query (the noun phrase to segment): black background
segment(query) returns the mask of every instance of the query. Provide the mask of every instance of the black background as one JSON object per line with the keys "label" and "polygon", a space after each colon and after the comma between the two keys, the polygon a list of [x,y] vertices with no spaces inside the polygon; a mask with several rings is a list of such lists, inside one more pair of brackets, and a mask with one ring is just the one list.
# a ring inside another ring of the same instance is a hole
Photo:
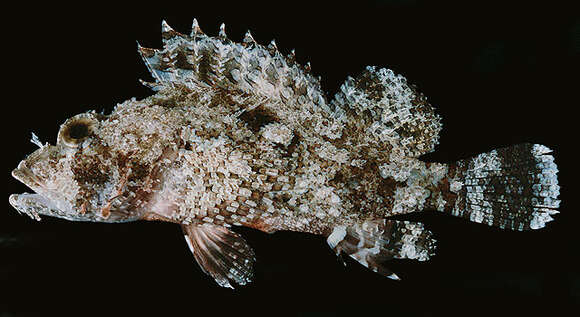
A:
{"label": "black background", "polygon": [[92,2],[63,5],[23,6],[6,11],[3,50],[11,55],[4,59],[4,76],[10,83],[3,90],[5,138],[5,176],[8,180],[8,194],[27,191],[26,187],[10,177],[9,172],[36,146],[28,142],[32,130],[44,141],[54,143],[59,125],[69,116],[92,109],[109,113],[116,104],[132,97],[143,98],[151,93],[136,80],[150,78],[136,51],[136,39],[144,46],[159,48],[161,18],[181,33],[189,33],[193,16],[207,34],[216,35],[220,24],[225,21],[228,36],[238,42],[249,28],[257,41],[266,45],[273,37],[284,54],[295,48],[299,63],[311,62],[314,75],[321,75],[323,89],[332,97],[347,75],[357,75],[367,64],[390,68],[417,84],[442,116],[444,127],[437,150],[424,158],[429,161],[449,162],[501,147],[524,142],[542,143],[553,149],[560,172],[562,211],[543,231],[507,232],[431,212],[410,215],[402,219],[424,222],[438,240],[438,253],[430,262],[394,261],[388,265],[403,279],[397,282],[382,278],[350,260],[346,269],[337,261],[322,237],[284,231],[270,235],[243,228],[237,229],[257,251],[256,279],[251,285],[233,290],[219,288],[195,263],[176,224],[146,222],[123,224],[72,223],[45,217],[41,223],[19,215],[8,203],[0,216],[0,316],[84,314],[154,314],[173,316],[232,313],[270,315],[421,315],[549,315],[572,314],[580,298],[578,188],[576,183],[578,126],[574,111],[579,105],[578,57],[580,52],[580,20],[571,5],[466,1],[462,4],[436,1],[393,0],[387,1],[315,4],[306,2],[237,3],[189,1],[187,5],[164,2],[127,5]]}

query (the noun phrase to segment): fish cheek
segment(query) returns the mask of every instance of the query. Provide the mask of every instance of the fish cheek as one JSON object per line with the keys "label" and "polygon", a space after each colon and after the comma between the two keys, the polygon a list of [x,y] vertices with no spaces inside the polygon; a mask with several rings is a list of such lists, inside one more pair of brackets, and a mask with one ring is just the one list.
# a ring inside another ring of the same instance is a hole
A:
{"label": "fish cheek", "polygon": [[109,180],[109,169],[107,165],[102,163],[98,158],[91,156],[83,155],[80,149],[74,156],[73,162],[71,162],[71,171],[72,169],[74,179],[79,187],[79,190],[76,199],[75,204],[81,214],[88,212],[88,203],[97,196],[99,191],[103,190],[105,185]]}

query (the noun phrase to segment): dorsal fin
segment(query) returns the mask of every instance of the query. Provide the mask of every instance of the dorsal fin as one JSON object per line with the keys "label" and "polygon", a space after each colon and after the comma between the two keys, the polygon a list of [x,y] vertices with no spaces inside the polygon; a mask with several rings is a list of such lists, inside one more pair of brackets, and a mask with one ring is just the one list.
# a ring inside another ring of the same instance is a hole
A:
{"label": "dorsal fin", "polygon": [[423,95],[413,86],[408,84],[403,76],[394,74],[391,70],[368,66],[363,73],[354,78],[349,77],[340,88],[333,101],[333,105],[340,111],[346,112],[348,118],[349,136],[354,139],[353,143],[361,145],[371,145],[383,152],[410,157],[416,157],[432,151],[438,142],[439,132],[442,126],[439,117]]}
{"label": "dorsal fin", "polygon": [[[207,36],[200,30],[197,20],[193,20],[191,35],[186,35],[176,32],[163,20],[162,31],[164,48],[161,50],[139,47],[139,51],[156,83],[146,85],[158,89],[168,86],[180,85],[195,90],[202,86],[211,88],[213,87],[265,97],[275,102],[291,103],[308,107],[321,107],[329,110],[325,97],[320,87],[320,80],[308,73],[310,66],[304,67],[295,63],[293,57],[287,58],[280,53],[273,40],[267,48],[256,43],[248,30],[242,43],[233,42],[226,38],[225,25],[221,25],[218,37]],[[289,56],[294,56],[293,51]]]}

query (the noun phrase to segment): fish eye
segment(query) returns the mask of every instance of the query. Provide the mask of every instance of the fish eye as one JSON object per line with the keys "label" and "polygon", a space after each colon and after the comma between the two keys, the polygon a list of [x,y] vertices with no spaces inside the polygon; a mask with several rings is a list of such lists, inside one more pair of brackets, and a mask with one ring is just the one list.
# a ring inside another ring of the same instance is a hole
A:
{"label": "fish eye", "polygon": [[79,122],[72,125],[68,127],[68,134],[69,138],[76,140],[79,140],[84,138],[88,136],[89,132],[89,127],[87,123],[83,122]]}
{"label": "fish eye", "polygon": [[76,147],[91,135],[93,129],[95,124],[96,120],[89,115],[85,114],[81,114],[74,117],[66,121],[61,127],[57,139],[57,143],[62,143],[67,146],[72,147]]}

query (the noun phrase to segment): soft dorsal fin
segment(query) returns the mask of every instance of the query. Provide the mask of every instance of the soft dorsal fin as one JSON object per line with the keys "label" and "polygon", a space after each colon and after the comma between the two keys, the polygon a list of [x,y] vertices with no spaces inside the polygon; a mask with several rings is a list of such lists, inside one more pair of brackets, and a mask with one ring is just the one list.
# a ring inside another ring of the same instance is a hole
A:
{"label": "soft dorsal fin", "polygon": [[253,275],[253,265],[255,261],[255,256],[253,250],[241,236],[233,232],[222,226],[210,224],[192,224],[188,225],[182,225],[186,241],[196,260],[205,273],[213,277],[220,286],[225,287],[233,288],[232,281],[240,285],[244,285],[252,281]]}
{"label": "soft dorsal fin", "polygon": [[427,102],[426,98],[407,82],[403,76],[394,74],[390,69],[379,69],[369,66],[364,72],[355,78],[348,77],[333,100],[333,104],[338,110],[346,113],[349,138],[353,138],[353,144],[368,144],[377,147],[382,151],[393,152],[408,157],[416,157],[432,151],[438,142],[439,134],[441,127],[440,118],[434,111],[433,107]]}
{"label": "soft dorsal fin", "polygon": [[155,84],[143,83],[154,89],[161,89],[166,86],[181,85],[196,91],[200,87],[226,89],[267,98],[274,101],[327,108],[326,100],[320,86],[320,80],[309,74],[309,68],[295,63],[293,50],[288,57],[282,55],[273,41],[266,47],[255,42],[249,31],[241,43],[233,42],[227,38],[223,23],[217,37],[211,37],[204,34],[194,18],[191,35],[186,35],[176,32],[163,20],[162,25],[162,35],[164,47],[162,50],[145,48],[138,45],[139,52],[156,82]]}
{"label": "soft dorsal fin", "polygon": [[382,275],[398,281],[399,277],[383,264],[392,259],[415,259],[421,261],[428,260],[430,256],[434,254],[435,246],[435,240],[431,237],[431,233],[423,227],[422,223],[415,223],[407,221],[383,220],[370,220],[350,226],[336,226],[328,237],[327,242],[337,255],[345,253],[366,267]]}

